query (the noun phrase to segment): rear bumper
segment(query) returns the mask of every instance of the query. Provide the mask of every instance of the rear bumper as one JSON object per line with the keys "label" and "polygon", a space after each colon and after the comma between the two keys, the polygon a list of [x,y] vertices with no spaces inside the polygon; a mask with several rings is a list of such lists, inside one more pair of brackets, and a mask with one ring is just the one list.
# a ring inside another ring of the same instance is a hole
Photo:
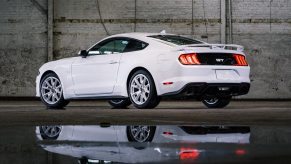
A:
{"label": "rear bumper", "polygon": [[244,95],[248,93],[250,88],[250,83],[189,83],[187,84],[179,90],[174,92],[170,92],[160,95],[163,96],[179,96],[183,97],[184,96],[189,97],[187,96],[199,97],[204,95],[208,95],[227,96],[235,96]]}

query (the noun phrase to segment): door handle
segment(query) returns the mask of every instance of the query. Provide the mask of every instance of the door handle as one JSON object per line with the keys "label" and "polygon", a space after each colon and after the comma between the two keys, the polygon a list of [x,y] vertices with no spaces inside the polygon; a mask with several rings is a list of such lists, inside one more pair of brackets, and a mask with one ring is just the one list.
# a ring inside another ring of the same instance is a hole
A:
{"label": "door handle", "polygon": [[110,64],[117,64],[119,62],[111,60],[109,63]]}

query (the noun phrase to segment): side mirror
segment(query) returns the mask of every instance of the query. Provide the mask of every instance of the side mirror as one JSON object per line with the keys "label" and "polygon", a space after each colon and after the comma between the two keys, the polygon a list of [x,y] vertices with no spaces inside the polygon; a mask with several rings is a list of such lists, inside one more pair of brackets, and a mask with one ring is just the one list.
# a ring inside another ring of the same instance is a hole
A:
{"label": "side mirror", "polygon": [[81,50],[79,53],[79,54],[82,58],[86,58],[88,56],[88,52],[85,50]]}

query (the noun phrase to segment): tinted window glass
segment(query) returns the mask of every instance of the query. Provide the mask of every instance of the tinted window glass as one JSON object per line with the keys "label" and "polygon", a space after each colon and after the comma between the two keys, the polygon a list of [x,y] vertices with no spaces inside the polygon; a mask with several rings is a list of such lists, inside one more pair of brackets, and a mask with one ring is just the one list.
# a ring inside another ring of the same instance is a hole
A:
{"label": "tinted window glass", "polygon": [[203,42],[202,42],[188,38],[180,36],[174,35],[155,35],[151,36],[148,37],[150,37],[158,39],[172,43],[178,45],[182,45],[197,44],[203,44]]}
{"label": "tinted window glass", "polygon": [[145,48],[148,44],[140,41],[131,39],[124,50],[124,52],[129,52],[141,50]]}
{"label": "tinted window glass", "polygon": [[122,53],[127,45],[128,45],[129,41],[120,39],[115,39],[117,40],[112,40],[103,42],[99,44],[98,44],[91,49],[90,48],[89,55],[96,55],[109,54]]}

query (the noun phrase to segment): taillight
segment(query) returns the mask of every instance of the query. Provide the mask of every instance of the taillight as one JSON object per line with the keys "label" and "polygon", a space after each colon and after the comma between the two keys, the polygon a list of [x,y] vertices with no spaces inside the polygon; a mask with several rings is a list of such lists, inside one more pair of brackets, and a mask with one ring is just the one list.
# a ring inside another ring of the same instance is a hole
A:
{"label": "taillight", "polygon": [[181,64],[186,65],[197,65],[201,64],[197,57],[197,54],[196,53],[192,53],[190,54],[183,54],[179,56],[179,60]]}
{"label": "taillight", "polygon": [[189,160],[194,160],[198,158],[200,154],[200,153],[197,149],[185,148],[180,148],[180,152],[179,155],[181,160],[187,160],[191,159]]}
{"label": "taillight", "polygon": [[237,149],[236,151],[235,149],[235,153],[237,156],[241,156],[246,154],[246,150],[242,149]]}
{"label": "taillight", "polygon": [[237,64],[235,65],[240,66],[248,66],[248,64],[245,58],[246,57],[240,54],[233,54],[234,59],[235,59]]}

